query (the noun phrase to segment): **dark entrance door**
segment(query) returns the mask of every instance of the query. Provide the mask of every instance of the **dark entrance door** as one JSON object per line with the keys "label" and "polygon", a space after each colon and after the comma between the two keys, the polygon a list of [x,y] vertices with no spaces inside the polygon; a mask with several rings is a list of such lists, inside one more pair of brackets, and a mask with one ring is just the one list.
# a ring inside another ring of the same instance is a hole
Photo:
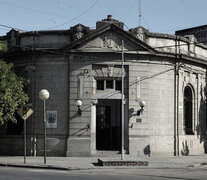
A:
{"label": "dark entrance door", "polygon": [[99,100],[99,103],[96,108],[96,149],[99,150],[120,150],[121,146],[121,110],[120,106],[121,106],[120,100]]}

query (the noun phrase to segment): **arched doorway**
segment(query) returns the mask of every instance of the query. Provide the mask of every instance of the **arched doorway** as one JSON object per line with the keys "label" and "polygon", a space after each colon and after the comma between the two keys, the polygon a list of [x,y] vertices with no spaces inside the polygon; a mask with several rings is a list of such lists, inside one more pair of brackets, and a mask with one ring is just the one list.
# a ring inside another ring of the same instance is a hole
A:
{"label": "arched doorway", "polygon": [[192,88],[190,86],[186,86],[184,90],[184,130],[186,135],[190,135],[194,134],[193,131],[193,95]]}

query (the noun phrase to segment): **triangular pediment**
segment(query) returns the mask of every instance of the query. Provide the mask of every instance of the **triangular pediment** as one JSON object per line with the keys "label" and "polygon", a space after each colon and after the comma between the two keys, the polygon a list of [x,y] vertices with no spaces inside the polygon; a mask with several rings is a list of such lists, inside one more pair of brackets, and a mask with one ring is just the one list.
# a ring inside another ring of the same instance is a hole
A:
{"label": "triangular pediment", "polygon": [[98,29],[91,33],[72,43],[66,47],[66,52],[67,50],[71,51],[75,51],[88,52],[88,51],[93,52],[112,52],[121,51],[122,49],[122,41],[124,44],[124,50],[127,51],[142,51],[155,52],[155,50],[137,38],[133,36],[129,33],[112,24],[112,25],[108,26]]}

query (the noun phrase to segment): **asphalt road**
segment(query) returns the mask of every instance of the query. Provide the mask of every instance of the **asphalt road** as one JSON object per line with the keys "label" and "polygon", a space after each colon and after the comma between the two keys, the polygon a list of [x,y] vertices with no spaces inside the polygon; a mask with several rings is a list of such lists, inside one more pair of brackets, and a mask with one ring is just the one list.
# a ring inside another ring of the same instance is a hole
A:
{"label": "asphalt road", "polygon": [[89,170],[67,171],[39,169],[21,168],[0,167],[0,180],[127,180],[166,180],[178,179],[185,180],[207,180],[207,169],[197,168],[175,169],[101,169]]}

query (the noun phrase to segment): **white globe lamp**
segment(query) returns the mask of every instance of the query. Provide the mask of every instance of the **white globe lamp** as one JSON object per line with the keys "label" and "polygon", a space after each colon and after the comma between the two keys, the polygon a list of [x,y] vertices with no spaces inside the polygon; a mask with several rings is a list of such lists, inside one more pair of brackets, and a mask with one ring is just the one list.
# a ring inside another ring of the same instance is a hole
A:
{"label": "white globe lamp", "polygon": [[47,100],[48,99],[50,95],[48,91],[46,89],[42,89],[39,93],[39,98],[42,100]]}
{"label": "white globe lamp", "polygon": [[78,114],[81,115],[82,113],[82,111],[80,107],[82,106],[82,101],[79,99],[77,99],[75,103],[78,108]]}
{"label": "white globe lamp", "polygon": [[144,108],[146,104],[145,101],[141,100],[139,104],[141,108]]}

